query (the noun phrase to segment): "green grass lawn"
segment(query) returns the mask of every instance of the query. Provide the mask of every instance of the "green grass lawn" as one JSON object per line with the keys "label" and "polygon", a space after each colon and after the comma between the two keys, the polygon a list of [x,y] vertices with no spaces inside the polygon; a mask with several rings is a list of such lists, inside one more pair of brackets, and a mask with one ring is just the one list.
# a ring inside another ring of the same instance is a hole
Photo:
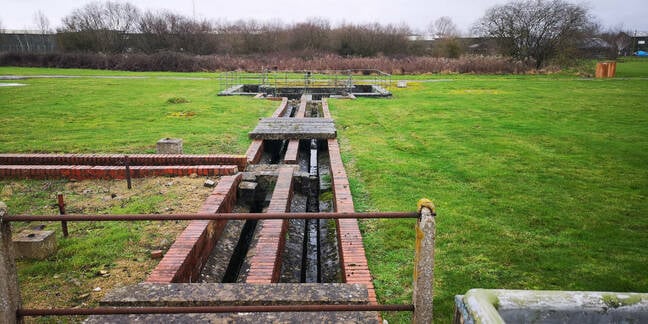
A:
{"label": "green grass lawn", "polygon": [[[392,100],[361,99],[353,101],[332,100],[330,105],[338,127],[345,162],[350,171],[354,199],[358,210],[411,211],[420,197],[428,197],[437,203],[437,226],[435,314],[438,322],[450,322],[454,296],[473,288],[541,289],[623,291],[648,291],[646,268],[648,264],[648,132],[648,80],[583,80],[562,77],[506,76],[463,77],[451,82],[410,83],[408,89],[396,90]],[[362,223],[369,262],[381,303],[398,303],[411,301],[414,220],[375,220]],[[391,322],[407,322],[407,313],[386,315]]]}
{"label": "green grass lawn", "polygon": [[[437,204],[437,230],[435,312],[437,322],[446,323],[452,318],[453,296],[474,288],[548,289],[648,292],[646,269],[648,262],[648,104],[648,61],[632,60],[619,64],[617,75],[631,79],[592,80],[565,75],[545,76],[507,76],[431,75],[399,77],[407,79],[446,79],[442,82],[410,82],[407,89],[396,89],[392,100],[359,99],[354,101],[330,100],[358,211],[413,211],[419,198],[428,197]],[[158,138],[181,136],[187,153],[244,153],[249,141],[246,134],[255,126],[257,118],[269,116],[278,103],[245,98],[216,97],[217,81],[160,79],[156,77],[203,75],[195,74],[107,72],[103,71],[0,68],[0,74],[147,75],[147,79],[29,79],[11,82],[26,83],[26,87],[0,88],[0,152],[153,152]],[[414,238],[413,220],[374,220],[361,223],[371,269],[381,303],[410,303]],[[408,322],[408,313],[386,314],[391,323]],[[168,98],[185,97],[190,103],[169,105]]]}
{"label": "green grass lawn", "polygon": [[[28,86],[0,88],[0,120],[3,126],[0,136],[0,152],[113,152],[130,153],[155,152],[156,141],[166,137],[183,138],[185,153],[231,153],[244,154],[250,141],[246,135],[259,117],[268,116],[276,107],[276,103],[239,97],[217,97],[217,80],[125,79],[76,79],[30,79],[18,81]],[[189,103],[172,104],[167,101],[175,97],[185,98]]]}

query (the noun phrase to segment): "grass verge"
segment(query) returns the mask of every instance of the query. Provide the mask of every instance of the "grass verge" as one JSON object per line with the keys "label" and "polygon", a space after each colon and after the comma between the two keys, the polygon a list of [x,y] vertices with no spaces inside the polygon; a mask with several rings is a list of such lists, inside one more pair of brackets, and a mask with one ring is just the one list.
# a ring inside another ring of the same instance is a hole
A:
{"label": "grass verge", "polygon": [[[414,211],[418,198],[428,197],[437,203],[437,227],[435,316],[439,323],[451,322],[454,296],[474,288],[542,289],[621,291],[648,291],[648,280],[645,275],[648,225],[648,137],[647,80],[588,80],[526,76],[481,77],[465,77],[449,82],[410,83],[407,89],[395,90],[393,100],[360,99],[353,101],[331,100],[331,107],[338,128],[345,164],[349,168],[354,199],[358,210]],[[410,302],[413,265],[414,220],[373,220],[362,222],[368,258],[379,298],[382,303]],[[384,316],[392,323],[408,322],[409,317],[403,313]]]}

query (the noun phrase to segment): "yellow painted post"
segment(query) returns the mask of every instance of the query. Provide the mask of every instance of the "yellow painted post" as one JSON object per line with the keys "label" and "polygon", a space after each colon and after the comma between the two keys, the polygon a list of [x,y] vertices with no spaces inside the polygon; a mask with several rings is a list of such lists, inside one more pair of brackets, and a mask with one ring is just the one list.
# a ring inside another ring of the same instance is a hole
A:
{"label": "yellow painted post", "polygon": [[432,323],[433,319],[434,257],[435,234],[436,228],[435,218],[436,214],[434,204],[429,199],[421,199],[418,203],[418,211],[420,215],[415,228],[416,232],[415,258],[413,290],[413,304],[415,308],[413,316],[412,322],[417,324],[422,323]]}

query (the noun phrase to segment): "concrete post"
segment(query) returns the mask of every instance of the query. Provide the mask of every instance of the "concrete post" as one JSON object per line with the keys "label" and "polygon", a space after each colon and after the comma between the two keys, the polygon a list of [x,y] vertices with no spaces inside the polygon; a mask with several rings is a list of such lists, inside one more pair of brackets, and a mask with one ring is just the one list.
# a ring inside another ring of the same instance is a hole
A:
{"label": "concrete post", "polygon": [[11,225],[2,221],[2,218],[8,213],[6,204],[0,201],[0,323],[8,323],[10,324],[19,322],[15,313],[21,306],[21,300],[18,282],[17,271],[15,261],[15,254],[11,234]]}
{"label": "concrete post", "polygon": [[158,141],[156,146],[156,150],[157,154],[183,154],[183,140],[181,139],[163,138]]}
{"label": "concrete post", "polygon": [[412,322],[417,324],[422,323],[432,323],[433,319],[433,295],[434,273],[434,251],[436,226],[435,221],[435,208],[433,203],[427,199],[421,199],[418,203],[418,211],[420,215],[415,228],[416,233],[415,257],[413,291],[413,304],[415,308],[413,316]]}

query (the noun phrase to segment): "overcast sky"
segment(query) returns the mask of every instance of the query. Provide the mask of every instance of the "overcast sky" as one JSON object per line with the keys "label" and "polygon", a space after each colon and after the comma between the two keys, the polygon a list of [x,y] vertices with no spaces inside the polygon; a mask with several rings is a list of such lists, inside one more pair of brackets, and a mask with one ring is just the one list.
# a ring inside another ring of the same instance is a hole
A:
{"label": "overcast sky", "polygon": [[[449,16],[460,28],[463,33],[467,32],[474,22],[482,16],[486,10],[494,5],[509,2],[505,0],[325,0],[314,1],[302,0],[164,0],[130,0],[129,2],[142,9],[166,9],[191,17],[195,13],[196,18],[202,18],[232,21],[240,19],[255,19],[263,21],[281,20],[285,23],[299,22],[311,17],[320,17],[328,19],[334,25],[342,22],[363,23],[375,22],[396,24],[405,23],[415,30],[425,30],[429,23],[442,16]],[[45,14],[54,28],[60,25],[61,18],[69,14],[75,9],[81,7],[93,0],[0,0],[0,27],[7,29],[35,29],[34,14],[39,10]],[[626,30],[648,31],[648,0],[590,0],[574,2],[585,4],[604,26],[624,26]]]}

